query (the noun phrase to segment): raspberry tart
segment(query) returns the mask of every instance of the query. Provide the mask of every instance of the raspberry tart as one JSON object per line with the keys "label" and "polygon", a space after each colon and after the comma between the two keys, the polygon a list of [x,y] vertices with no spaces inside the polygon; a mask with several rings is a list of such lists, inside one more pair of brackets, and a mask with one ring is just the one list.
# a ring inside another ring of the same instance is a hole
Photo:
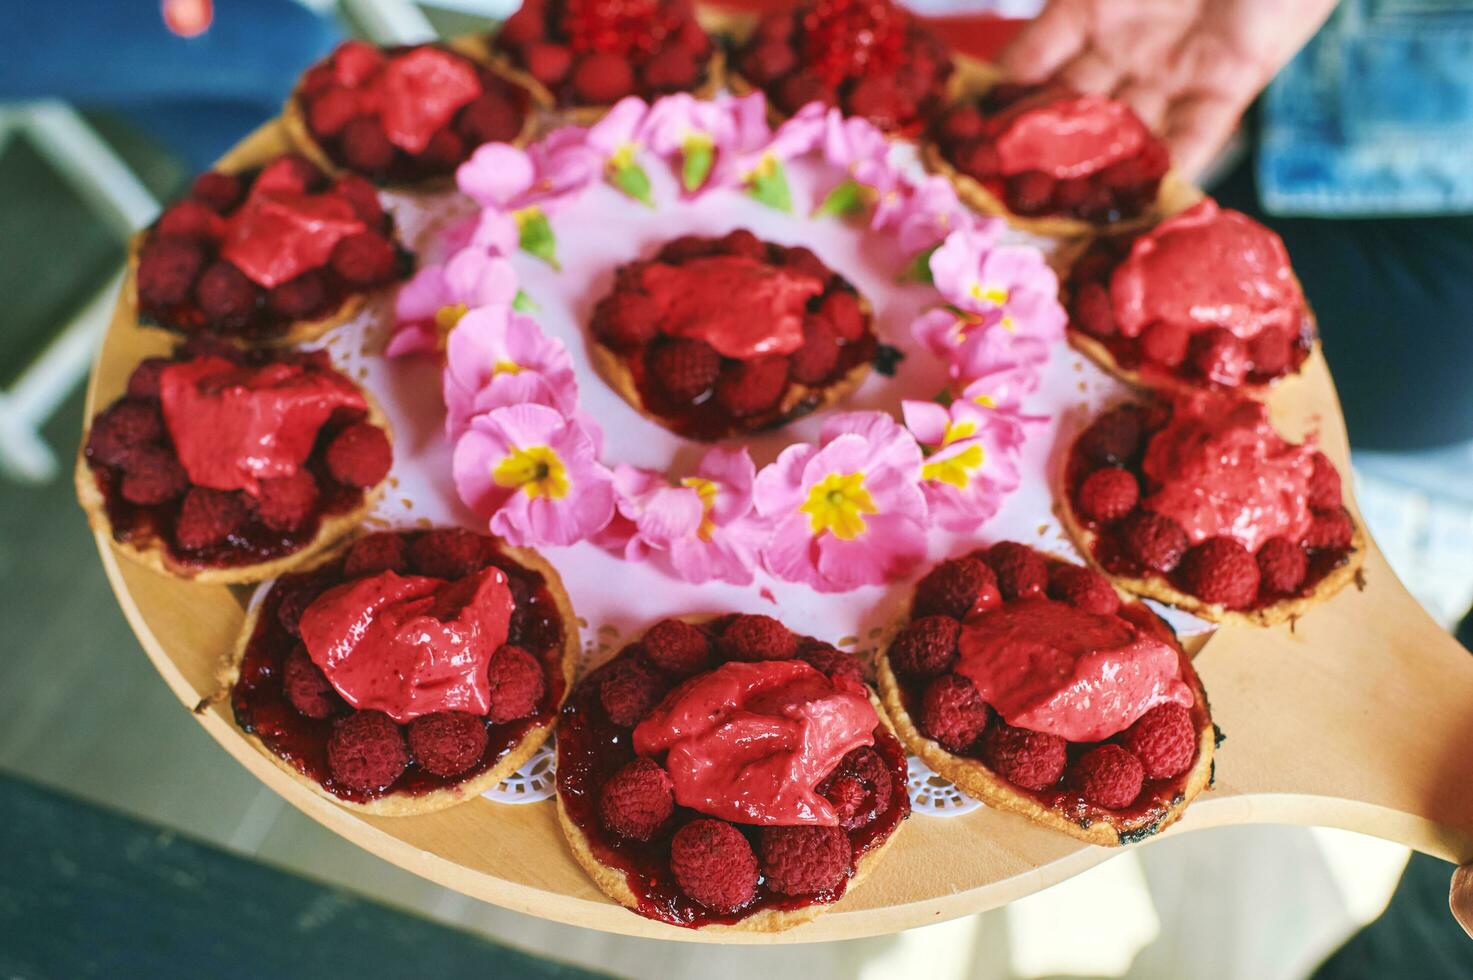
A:
{"label": "raspberry tart", "polygon": [[579,643],[573,610],[556,571],[539,555],[469,531],[454,529],[371,534],[339,547],[309,568],[278,579],[249,611],[224,680],[235,721],[250,742],[298,781],[334,802],[375,815],[396,816],[432,812],[472,799],[503,781],[529,759],[548,737],[572,677]]}
{"label": "raspberry tart", "polygon": [[785,9],[766,14],[734,53],[733,88],[737,90],[761,89],[771,107],[781,115],[791,115],[813,101],[837,107],[849,115],[864,117],[883,130],[900,135],[915,135],[932,112],[945,100],[954,65],[947,47],[903,8],[887,0],[818,0],[795,9]]}
{"label": "raspberry tart", "polygon": [[612,292],[597,305],[592,318],[593,360],[601,375],[634,407],[678,435],[704,440],[777,427],[847,397],[866,378],[878,349],[870,304],[846,279],[829,269],[809,249],[769,244],[739,229],[721,238],[684,237],[669,242],[650,260],[620,267]]}
{"label": "raspberry tart", "polygon": [[291,345],[312,340],[357,313],[371,292],[404,278],[412,265],[412,257],[398,244],[393,219],[380,205],[375,188],[361,177],[346,175],[332,179],[301,155],[287,153],[233,171],[215,170],[196,177],[189,196],[167,208],[153,225],[136,235],[130,249],[130,273],[124,300],[133,304],[138,322],[179,334],[215,336],[244,345]]}
{"label": "raspberry tart", "polygon": [[1262,402],[1199,395],[1177,399],[1173,405],[1122,405],[1101,415],[1070,447],[1065,461],[1060,511],[1065,526],[1083,552],[1120,588],[1178,606],[1213,621],[1268,625],[1295,618],[1336,593],[1354,578],[1366,554],[1365,535],[1343,502],[1340,475],[1328,458],[1310,445],[1287,442],[1275,431]]}
{"label": "raspberry tart", "polygon": [[479,43],[457,42],[381,49],[361,40],[349,40],[304,73],[286,106],[283,119],[293,143],[329,172],[351,171],[382,185],[406,186],[447,185],[456,168],[481,144],[491,142],[522,143],[531,133],[540,99],[537,93],[491,61]]}
{"label": "raspberry tart", "polygon": [[988,805],[1010,810],[1092,844],[1113,845],[1139,842],[1175,822],[1200,791],[1211,784],[1217,735],[1203,687],[1170,627],[1140,602],[1124,602],[1102,575],[1011,541],[936,565],[917,585],[909,614],[877,662],[882,701],[904,743],[937,772]]}
{"label": "raspberry tart", "polygon": [[559,721],[557,781],[559,818],[576,858],[607,896],[646,917],[688,928],[776,932],[812,919],[840,898],[876,865],[909,810],[905,753],[863,681],[858,660],[825,643],[795,635],[773,618],[756,614],[664,620],[578,684]]}
{"label": "raspberry tart", "polygon": [[709,96],[722,86],[723,54],[698,21],[693,6],[686,0],[526,0],[491,39],[492,51],[512,66],[553,105],[570,110],[574,120],[589,121],[623,98],[636,95],[646,100],[681,91]]}
{"label": "raspberry tart", "polygon": [[93,418],[84,437],[75,473],[78,496],[93,528],[110,536],[118,552],[167,574],[209,582],[261,581],[298,565],[353,530],[380,496],[393,459],[388,423],[369,396],[333,366],[325,352],[241,351],[228,345],[191,342],[169,357],[146,358],[130,375],[125,393]]}
{"label": "raspberry tart", "polygon": [[1298,372],[1316,344],[1317,327],[1280,237],[1244,215],[1206,199],[1138,235],[1097,238],[1070,269],[1061,291],[1070,315],[1068,335],[1071,343],[1109,372],[1134,385],[1173,392],[1210,391],[1259,394],[1284,377]]}

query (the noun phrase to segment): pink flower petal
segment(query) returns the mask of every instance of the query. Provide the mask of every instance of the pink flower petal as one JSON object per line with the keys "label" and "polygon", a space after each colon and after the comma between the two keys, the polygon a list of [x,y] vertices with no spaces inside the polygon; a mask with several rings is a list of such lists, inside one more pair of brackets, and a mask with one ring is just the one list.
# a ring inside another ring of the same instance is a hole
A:
{"label": "pink flower petal", "polygon": [[459,190],[484,207],[506,209],[531,189],[537,177],[533,161],[527,152],[504,143],[490,143],[478,147],[456,171],[456,180]]}

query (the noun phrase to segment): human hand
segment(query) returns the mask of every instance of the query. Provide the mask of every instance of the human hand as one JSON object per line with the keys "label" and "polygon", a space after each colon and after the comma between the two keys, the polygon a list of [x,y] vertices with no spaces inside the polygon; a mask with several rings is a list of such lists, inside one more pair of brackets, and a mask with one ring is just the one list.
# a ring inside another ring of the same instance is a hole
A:
{"label": "human hand", "polygon": [[1189,179],[1196,179],[1231,135],[1244,110],[1284,64],[1303,46],[1329,15],[1337,0],[1090,0],[1050,0],[1039,16],[1025,27],[999,56],[1000,67],[1013,80],[1030,83],[1059,80],[1083,92],[1111,94],[1130,104],[1148,125],[1163,136],[1172,152],[1175,169]]}
{"label": "human hand", "polygon": [[1473,939],[1473,864],[1462,866],[1455,870],[1451,883],[1449,904],[1454,917],[1469,936]]}

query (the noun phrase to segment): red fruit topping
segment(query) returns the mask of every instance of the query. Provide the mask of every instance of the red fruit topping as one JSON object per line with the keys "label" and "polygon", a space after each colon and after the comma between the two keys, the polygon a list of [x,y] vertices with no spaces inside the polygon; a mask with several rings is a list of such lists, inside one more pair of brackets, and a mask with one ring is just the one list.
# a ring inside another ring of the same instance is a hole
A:
{"label": "red fruit topping", "polygon": [[417,718],[408,726],[408,745],[417,764],[431,773],[448,778],[464,772],[481,759],[488,743],[488,735],[483,718],[464,712],[437,712]]}
{"label": "red fruit topping", "polygon": [[1309,548],[1322,550],[1341,551],[1349,549],[1353,541],[1353,525],[1347,511],[1341,510],[1316,514],[1302,542]]}
{"label": "red fruit topping", "polygon": [[86,453],[93,461],[110,466],[124,466],[132,449],[158,442],[163,438],[165,430],[162,416],[157,405],[142,401],[127,399],[118,401],[94,419],[87,441]]}
{"label": "red fruit topping", "polygon": [[365,83],[382,68],[386,60],[384,53],[370,43],[359,40],[348,40],[339,45],[332,56],[331,64],[334,77],[341,85],[356,87]]}
{"label": "red fruit topping", "polygon": [[1024,789],[1041,791],[1057,783],[1065,768],[1067,760],[1067,742],[1058,736],[1006,725],[1000,719],[984,733],[981,747],[983,758],[992,769],[1005,779]]}
{"label": "red fruit topping", "polygon": [[945,674],[929,683],[922,698],[920,726],[925,734],[951,751],[960,752],[972,745],[982,734],[990,719],[991,711],[968,678],[955,674]]}
{"label": "red fruit topping", "polygon": [[343,573],[347,579],[390,571],[403,574],[408,568],[408,554],[404,539],[399,534],[383,533],[370,535],[359,540],[352,545],[344,558]]}
{"label": "red fruit topping", "polygon": [[652,625],[643,638],[642,645],[649,661],[657,667],[679,677],[689,676],[699,672],[709,665],[711,654],[710,643],[705,633],[695,626],[677,619],[666,619]]}
{"label": "red fruit topping", "polygon": [[324,674],[310,658],[303,646],[298,644],[284,661],[282,678],[283,690],[288,700],[299,713],[309,718],[323,719],[337,712],[342,705],[341,699]]}
{"label": "red fruit topping", "polygon": [[571,85],[580,102],[597,105],[613,103],[634,92],[635,82],[634,73],[628,61],[618,55],[610,53],[594,53],[580,60],[574,67],[571,78]]}
{"label": "red fruit topping", "polygon": [[466,157],[466,141],[454,131],[447,127],[434,133],[419,156],[420,163],[426,168],[447,171],[456,167]]}
{"label": "red fruit topping", "polygon": [[555,43],[538,41],[526,45],[522,50],[522,58],[527,71],[532,77],[544,85],[551,87],[559,85],[567,76],[573,64],[573,53],[567,46]]}
{"label": "red fruit topping", "polygon": [[684,235],[670,241],[661,247],[657,257],[661,261],[678,264],[690,259],[722,254],[724,247],[720,241],[694,235]]}
{"label": "red fruit topping", "polygon": [[1157,321],[1148,325],[1141,334],[1140,342],[1142,354],[1150,361],[1173,368],[1181,364],[1186,357],[1190,337],[1185,327],[1173,322]]}
{"label": "red fruit topping", "polygon": [[683,825],[672,837],[670,849],[670,868],[679,886],[694,901],[717,912],[732,913],[755,897],[758,880],[758,862],[746,838],[732,825],[722,820],[702,818]]}
{"label": "red fruit topping", "polygon": [[1175,568],[1187,550],[1189,542],[1183,528],[1174,520],[1151,511],[1137,510],[1125,517],[1120,526],[1121,536],[1127,555],[1145,568],[1163,573],[1169,572]]}
{"label": "red fruit topping", "polygon": [[398,266],[398,255],[392,243],[383,236],[375,232],[363,232],[341,239],[334,248],[330,260],[332,268],[348,282],[361,286],[373,285],[394,279]]}
{"label": "red fruit topping", "polygon": [[1265,541],[1260,547],[1256,557],[1260,575],[1260,587],[1265,594],[1278,595],[1291,595],[1298,592],[1307,574],[1308,559],[1302,548],[1286,538],[1279,536]]}
{"label": "red fruit topping", "polygon": [[1252,605],[1256,598],[1259,584],[1259,567],[1254,557],[1236,538],[1217,536],[1203,541],[1187,552],[1181,563],[1180,572],[1181,579],[1187,590],[1205,602],[1219,604],[1231,608],[1242,608]]}
{"label": "red fruit topping", "polygon": [[1241,384],[1248,371],[1248,354],[1242,341],[1229,330],[1220,326],[1197,332],[1191,339],[1189,351],[1193,366],[1204,379],[1226,386],[1236,386]]}
{"label": "red fruit topping", "polygon": [[488,556],[488,541],[481,536],[465,529],[430,530],[412,541],[409,547],[409,558],[414,571],[422,575],[452,580],[466,576],[482,568]]}
{"label": "red fruit topping", "polygon": [[1000,164],[999,156],[994,144],[982,139],[960,147],[956,155],[956,165],[966,174],[977,180],[988,180],[998,175]]}
{"label": "red fruit topping", "polygon": [[686,90],[693,86],[698,79],[700,68],[693,53],[681,47],[670,46],[656,53],[643,67],[641,74],[645,86],[654,93],[665,93]]}
{"label": "red fruit topping", "polygon": [[815,386],[824,384],[833,374],[839,362],[840,354],[839,342],[826,319],[811,315],[805,318],[803,329],[804,344],[790,356],[790,369],[792,377],[798,383]]}
{"label": "red fruit topping", "polygon": [[1034,215],[1046,212],[1051,205],[1055,184],[1054,178],[1040,171],[1028,171],[1008,178],[1006,187],[1007,200],[1011,209],[1021,215]]}
{"label": "red fruit topping", "polygon": [[619,727],[633,728],[659,702],[666,690],[666,681],[642,659],[635,657],[626,657],[611,666],[600,685],[600,700],[610,721]]}
{"label": "red fruit topping", "polygon": [[376,711],[358,711],[337,723],[328,742],[328,760],[333,779],[351,789],[371,792],[386,789],[404,772],[409,762],[409,754],[402,731],[386,714]]}
{"label": "red fruit topping", "polygon": [[1113,614],[1120,609],[1120,598],[1104,576],[1090,569],[1065,563],[1053,565],[1049,573],[1048,593],[1051,597],[1068,603],[1084,611],[1105,615]]}
{"label": "red fruit topping", "polygon": [[819,0],[803,13],[804,49],[807,62],[835,86],[847,79],[881,76],[893,76],[902,63],[905,55],[905,40],[909,17],[905,11],[891,3],[868,0]]}
{"label": "red fruit topping", "polygon": [[[864,316],[857,295],[844,289],[837,289],[828,293],[823,299],[818,310],[818,315],[827,320],[834,332],[840,339],[851,343],[857,341],[863,336],[865,328]],[[819,278],[827,278],[829,274],[825,270]]]}
{"label": "red fruit topping", "polygon": [[195,296],[201,310],[211,322],[228,329],[237,329],[246,325],[255,315],[261,296],[261,289],[233,265],[224,261],[216,261],[203,272],[195,286]]}
{"label": "red fruit topping", "polygon": [[692,339],[674,339],[652,348],[648,356],[647,368],[661,390],[677,403],[693,402],[711,389],[720,374],[720,358],[715,349],[703,341]]}
{"label": "red fruit topping", "polygon": [[384,217],[384,212],[377,190],[371,182],[359,175],[349,173],[338,177],[332,188],[333,192],[347,199],[352,206],[357,217],[370,227],[379,227]]}
{"label": "red fruit topping", "polygon": [[141,506],[151,506],[175,499],[184,494],[189,487],[188,476],[172,451],[158,446],[140,446],[131,450],[126,461],[120,492],[125,500]]}
{"label": "red fruit topping", "polygon": [[1121,735],[1122,745],[1139,760],[1146,777],[1154,779],[1172,778],[1186,771],[1196,756],[1197,737],[1188,709],[1172,701],[1149,710]]}
{"label": "red fruit topping", "polygon": [[771,13],[764,16],[757,26],[754,36],[765,41],[777,40],[785,41],[792,37],[797,28],[797,22],[793,12],[784,10]]}
{"label": "red fruit topping", "polygon": [[207,171],[196,177],[191,187],[190,196],[215,212],[222,213],[231,209],[241,200],[243,189],[241,179],[235,175],[216,171]]}
{"label": "red fruit topping", "polygon": [[810,640],[801,644],[797,656],[833,680],[845,677],[857,684],[864,684],[863,672],[857,657],[843,652],[829,644]]}
{"label": "red fruit topping", "polygon": [[374,486],[386,477],[392,464],[392,449],[384,431],[369,423],[357,423],[344,429],[333,438],[326,451],[326,463],[333,478],[344,485],[365,488]]}
{"label": "red fruit topping", "polygon": [[1309,484],[1309,503],[1313,510],[1335,510],[1341,507],[1342,495],[1342,484],[1340,475],[1328,458],[1322,453],[1317,452],[1312,455],[1313,469]]}
{"label": "red fruit topping", "polygon": [[1132,458],[1140,448],[1143,435],[1141,411],[1133,405],[1126,405],[1104,413],[1082,434],[1077,443],[1077,449],[1086,459],[1097,465],[1120,465]]}
{"label": "red fruit topping", "polygon": [[1117,329],[1115,321],[1109,292],[1103,283],[1096,281],[1087,281],[1079,286],[1073,303],[1073,319],[1076,326],[1086,333],[1096,337],[1106,337],[1114,335]]}
{"label": "red fruit topping", "polygon": [[1041,597],[1046,590],[1048,582],[1048,571],[1046,563],[1033,549],[1019,543],[1004,541],[993,545],[986,552],[985,559],[995,573],[999,588],[1004,598],[1010,601],[1024,598]]}
{"label": "red fruit topping", "polygon": [[676,39],[680,47],[700,59],[707,57],[712,49],[712,40],[694,17],[687,17],[680,26]]}
{"label": "red fruit topping", "polygon": [[797,63],[797,55],[785,40],[767,40],[755,46],[745,53],[741,63],[742,71],[754,84],[765,85],[791,72]]}
{"label": "red fruit topping", "polygon": [[1103,467],[1089,474],[1076,492],[1076,504],[1082,516],[1105,525],[1123,517],[1134,509],[1139,499],[1139,485],[1134,475],[1128,470],[1117,467]]}
{"label": "red fruit topping", "polygon": [[962,104],[954,106],[943,115],[938,125],[938,132],[943,140],[954,143],[974,139],[982,135],[983,121],[981,113],[974,106]]}
{"label": "red fruit topping", "polygon": [[1292,342],[1290,336],[1284,331],[1277,328],[1269,327],[1262,330],[1248,342],[1248,355],[1255,372],[1265,375],[1281,375],[1289,366],[1292,358]]}
{"label": "red fruit topping", "polygon": [[[621,290],[613,293],[601,302],[594,318],[594,330],[610,346],[622,349],[634,349],[646,344],[655,337],[660,320],[660,310],[657,304],[644,293]],[[713,384],[716,371],[712,370],[711,377]],[[703,344],[714,355],[714,350]]]}
{"label": "red fruit topping", "polygon": [[860,747],[847,754],[826,781],[818,789],[833,805],[841,827],[849,831],[865,825],[888,808],[894,789],[890,771],[879,754],[869,747]]}
{"label": "red fruit topping", "polygon": [[490,692],[490,707],[487,718],[494,724],[500,724],[526,717],[536,711],[545,691],[546,682],[542,665],[533,654],[518,646],[509,644],[499,647],[488,663],[488,677]]}
{"label": "red fruit topping", "polygon": [[219,214],[202,203],[191,199],[185,199],[166,209],[158,220],[157,233],[164,236],[214,241],[219,239],[224,233],[225,223]]}
{"label": "red fruit topping", "polygon": [[219,544],[244,527],[251,515],[246,496],[240,492],[215,490],[197,486],[191,488],[185,496],[175,526],[175,538],[178,545],[186,550],[197,550]]}
{"label": "red fruit topping", "polygon": [[[782,255],[783,266],[827,284],[834,275],[816,254],[806,247],[796,246],[787,249]],[[834,323],[835,332],[847,340],[848,335],[832,314],[823,314]],[[837,290],[831,296],[841,291]]]}
{"label": "red fruit topping", "polygon": [[656,761],[639,756],[622,767],[604,785],[599,796],[599,814],[602,825],[610,831],[624,837],[647,841],[655,837],[672,813],[674,808],[673,783],[668,773]]}
{"label": "red fruit topping", "polygon": [[972,557],[963,557],[942,562],[925,575],[917,585],[912,606],[912,614],[916,616],[939,615],[961,620],[974,613],[995,607],[1002,601],[995,574],[990,567],[982,561]]}
{"label": "red fruit topping", "polygon": [[347,165],[357,171],[372,174],[382,173],[392,164],[396,150],[376,119],[368,116],[360,116],[350,121],[341,132],[339,140],[342,155]]}
{"label": "red fruit topping", "polygon": [[523,4],[520,8],[504,21],[496,37],[497,44],[508,46],[520,46],[542,38],[545,34],[545,5],[540,2],[529,2]]}
{"label": "red fruit topping", "polygon": [[1121,746],[1107,743],[1090,750],[1075,763],[1071,776],[1087,803],[1106,809],[1122,809],[1130,805],[1140,793],[1144,779],[1144,770],[1140,760]]}
{"label": "red fruit topping", "polygon": [[735,229],[718,240],[720,248],[727,254],[746,257],[760,262],[766,262],[768,257],[767,245],[753,233],[745,229]]}
{"label": "red fruit topping", "polygon": [[318,168],[301,155],[290,153],[278,157],[263,167],[252,185],[252,193],[265,191],[301,194],[311,190],[322,176]]}
{"label": "red fruit topping", "polygon": [[303,526],[311,517],[316,507],[319,495],[316,481],[310,472],[304,469],[300,469],[289,477],[261,480],[257,497],[257,511],[262,522],[271,528],[281,531],[293,531]]}
{"label": "red fruit topping", "polygon": [[141,361],[130,375],[127,385],[127,396],[131,399],[157,400],[159,396],[159,380],[163,370],[173,362],[169,359],[162,357],[152,357]]}
{"label": "red fruit topping", "polygon": [[168,238],[153,238],[141,249],[137,274],[137,288],[139,299],[144,306],[154,308],[171,306],[183,302],[189,297],[191,288],[205,261],[205,255],[199,243],[192,240]]}
{"label": "red fruit topping", "polygon": [[360,99],[357,93],[347,88],[333,87],[324,90],[312,98],[307,110],[307,123],[312,132],[320,138],[330,138],[339,134],[360,112]]}
{"label": "red fruit topping", "polygon": [[516,104],[505,94],[499,91],[488,91],[473,100],[461,111],[456,124],[460,133],[465,136],[468,144],[473,147],[492,142],[508,142],[518,137],[523,125],[523,117]]}
{"label": "red fruit topping", "polygon": [[787,386],[790,366],[787,357],[764,357],[737,362],[721,372],[716,387],[716,401],[732,416],[742,418],[760,414],[777,406]]}
{"label": "red fruit topping", "polygon": [[730,660],[747,661],[779,660],[792,659],[797,655],[798,638],[780,622],[769,616],[754,614],[736,616],[725,628],[721,637],[721,645],[724,653]]}
{"label": "red fruit topping", "polygon": [[838,98],[836,87],[823,79],[809,69],[802,68],[787,76],[779,83],[776,95],[777,104],[786,111],[794,113],[810,103],[817,102],[826,106],[834,106]]}
{"label": "red fruit topping", "polygon": [[846,879],[852,867],[852,848],[845,830],[835,826],[783,826],[763,828],[760,839],[761,867],[767,887],[776,893],[790,895],[809,895],[834,890]]}
{"label": "red fruit topping", "polygon": [[889,656],[894,669],[903,674],[924,677],[934,676],[948,671],[956,661],[961,627],[958,621],[946,615],[929,615],[914,620],[899,633],[889,649]]}
{"label": "red fruit topping", "polygon": [[915,100],[901,86],[897,77],[885,75],[872,75],[857,80],[848,94],[846,108],[850,114],[868,119],[881,129],[890,130],[903,126],[914,114],[916,109]]}
{"label": "red fruit topping", "polygon": [[267,304],[274,311],[291,320],[305,319],[321,311],[327,298],[327,287],[320,270],[312,269],[270,290],[267,295]]}

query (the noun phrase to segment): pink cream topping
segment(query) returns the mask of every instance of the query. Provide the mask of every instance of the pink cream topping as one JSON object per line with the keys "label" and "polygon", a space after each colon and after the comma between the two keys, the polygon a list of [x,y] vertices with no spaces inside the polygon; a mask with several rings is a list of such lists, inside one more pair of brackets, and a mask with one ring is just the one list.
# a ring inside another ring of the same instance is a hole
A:
{"label": "pink cream topping", "polygon": [[272,288],[327,263],[340,239],[366,230],[347,198],[333,193],[309,194],[289,191],[257,189],[229,219],[220,254],[253,281],[266,288]]}
{"label": "pink cream topping", "polygon": [[372,84],[372,101],[376,103],[382,128],[389,141],[411,155],[424,152],[434,134],[449,124],[459,110],[482,94],[483,87],[474,67],[464,59],[432,46],[423,46],[391,58]]}
{"label": "pink cream topping", "polygon": [[642,285],[662,312],[661,328],[667,335],[704,340],[724,356],[737,359],[790,354],[803,345],[803,322],[807,301],[823,292],[824,284],[817,279],[788,268],[775,267],[746,256],[720,255],[693,259],[677,265],[653,263],[642,272]]}
{"label": "pink cream topping", "polygon": [[995,142],[1001,173],[1010,175],[1039,170],[1058,180],[1090,176],[1120,161],[1135,157],[1154,136],[1126,104],[1099,95],[1078,95],[1062,89],[1024,100],[995,117]]}

